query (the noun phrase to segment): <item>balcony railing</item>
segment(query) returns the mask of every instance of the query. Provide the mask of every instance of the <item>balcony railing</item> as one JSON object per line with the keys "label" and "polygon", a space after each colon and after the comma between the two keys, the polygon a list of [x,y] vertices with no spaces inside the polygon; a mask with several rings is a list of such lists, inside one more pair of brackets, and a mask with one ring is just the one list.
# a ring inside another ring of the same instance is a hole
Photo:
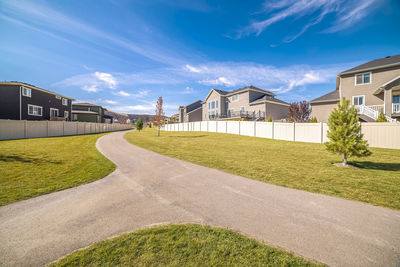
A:
{"label": "balcony railing", "polygon": [[400,113],[400,103],[393,103],[392,106],[392,113]]}
{"label": "balcony railing", "polygon": [[265,112],[261,111],[251,111],[253,112],[247,111],[228,111],[227,114],[220,114],[218,113],[209,115],[209,119],[212,120],[232,119],[235,118],[243,118],[251,120],[258,120],[265,119]]}

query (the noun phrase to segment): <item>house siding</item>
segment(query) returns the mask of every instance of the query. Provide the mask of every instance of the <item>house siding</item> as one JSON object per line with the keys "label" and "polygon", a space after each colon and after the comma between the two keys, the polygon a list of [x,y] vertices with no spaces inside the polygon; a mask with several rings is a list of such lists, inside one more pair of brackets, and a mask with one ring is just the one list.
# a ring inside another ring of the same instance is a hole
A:
{"label": "house siding", "polygon": [[186,114],[184,122],[192,122],[201,121],[202,117],[202,108],[199,108],[195,110],[187,114]]}
{"label": "house siding", "polygon": [[20,92],[19,90],[20,86],[16,85],[0,85],[0,93],[2,97],[0,99],[0,119],[4,119],[19,120],[20,118]]}
{"label": "house siding", "polygon": [[289,114],[289,110],[288,106],[284,105],[270,103],[266,103],[266,117],[267,119],[270,115],[273,121],[274,120],[279,120],[287,118]]}
{"label": "house siding", "polygon": [[316,117],[318,122],[327,122],[330,115],[330,114],[335,107],[337,107],[337,103],[335,100],[334,102],[316,103],[312,103],[311,106],[311,117]]}
{"label": "house siding", "polygon": [[[222,109],[223,111],[221,103],[225,102],[223,98],[220,94],[213,90],[203,105],[203,120],[209,120],[209,111],[214,111],[218,113],[219,114],[226,114],[223,112],[221,112]],[[208,106],[212,101],[215,101],[218,100],[218,108],[213,109],[209,109]],[[225,107],[225,103],[224,103],[224,107]]]}

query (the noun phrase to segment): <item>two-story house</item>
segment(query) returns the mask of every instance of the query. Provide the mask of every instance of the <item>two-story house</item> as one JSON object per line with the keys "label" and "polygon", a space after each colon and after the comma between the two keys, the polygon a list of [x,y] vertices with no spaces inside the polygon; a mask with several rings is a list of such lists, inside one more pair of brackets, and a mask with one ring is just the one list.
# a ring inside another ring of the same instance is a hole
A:
{"label": "two-story house", "polygon": [[0,119],[23,120],[71,120],[71,107],[73,99],[47,90],[28,84],[20,82],[0,82],[0,92],[1,96],[0,101]]}
{"label": "two-story house", "polygon": [[197,101],[192,103],[186,106],[180,106],[179,109],[179,122],[188,122],[201,121],[202,119],[202,101],[200,100]]}
{"label": "two-story house", "polygon": [[310,102],[312,110],[311,115],[316,117],[318,121],[326,122],[332,110],[337,106],[337,102],[341,101],[342,97],[350,100],[352,104],[356,107],[359,113],[361,121],[375,121],[378,117],[380,112],[383,111],[388,121],[393,122],[400,119],[400,55],[395,55],[371,61],[342,72],[337,75],[335,91],[329,93],[313,100]]}
{"label": "two-story house", "polygon": [[203,120],[234,119],[265,120],[270,116],[274,120],[280,120],[288,117],[289,109],[290,104],[276,98],[274,93],[252,86],[248,86],[232,91],[226,91],[215,89],[213,88],[209,93],[203,103]]}
{"label": "two-story house", "polygon": [[112,123],[113,117],[113,116],[106,114],[105,113],[106,109],[101,106],[89,103],[74,103],[72,106],[72,121],[88,122],[105,123],[106,121]]}

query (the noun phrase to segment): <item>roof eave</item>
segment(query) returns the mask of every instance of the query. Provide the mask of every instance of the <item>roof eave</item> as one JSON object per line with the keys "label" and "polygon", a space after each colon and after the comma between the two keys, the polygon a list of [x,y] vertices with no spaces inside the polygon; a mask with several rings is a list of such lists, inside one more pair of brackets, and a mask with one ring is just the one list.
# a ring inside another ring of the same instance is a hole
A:
{"label": "roof eave", "polygon": [[310,101],[309,103],[311,104],[322,103],[337,102],[335,103],[340,102],[340,99],[332,99],[330,100],[323,100],[317,101],[319,100],[315,101]]}
{"label": "roof eave", "polygon": [[356,73],[370,71],[385,68],[399,66],[400,64],[400,62],[396,63],[395,63],[383,65],[369,68],[359,69],[360,70],[347,71],[339,73],[339,75],[354,74]]}

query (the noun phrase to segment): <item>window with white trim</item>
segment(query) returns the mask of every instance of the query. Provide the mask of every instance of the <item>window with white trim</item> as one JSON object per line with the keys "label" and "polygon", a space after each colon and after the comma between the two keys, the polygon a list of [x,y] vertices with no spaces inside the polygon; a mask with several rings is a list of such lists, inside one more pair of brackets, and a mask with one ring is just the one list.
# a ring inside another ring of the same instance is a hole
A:
{"label": "window with white trim", "polygon": [[234,102],[239,101],[239,94],[234,95],[232,97],[232,101]]}
{"label": "window with white trim", "polygon": [[64,111],[64,118],[68,118],[69,116],[69,112],[68,111]]}
{"label": "window with white trim", "polygon": [[42,116],[42,112],[43,108],[40,106],[32,105],[28,104],[28,115],[37,116]]}
{"label": "window with white trim", "polygon": [[62,104],[66,106],[68,105],[68,100],[64,98],[62,98]]}
{"label": "window with white trim", "polygon": [[56,95],[55,97],[57,98],[55,99],[59,99],[60,101],[61,97],[61,96]]}
{"label": "window with white trim", "polygon": [[30,88],[22,87],[22,95],[24,96],[31,97],[31,89]]}
{"label": "window with white trim", "polygon": [[59,110],[54,108],[50,108],[50,117],[58,117],[59,115]]}
{"label": "window with white trim", "polygon": [[353,105],[360,106],[360,105],[364,105],[365,101],[365,96],[353,96],[352,99],[353,97],[352,101]]}
{"label": "window with white trim", "polygon": [[218,108],[218,100],[216,100],[216,108]]}
{"label": "window with white trim", "polygon": [[211,104],[211,109],[214,109],[215,107],[215,101],[212,101]]}
{"label": "window with white trim", "polygon": [[355,81],[356,85],[369,84],[371,83],[371,74],[369,71],[368,73],[356,74],[355,77]]}
{"label": "window with white trim", "polygon": [[77,120],[77,114],[72,114],[72,120],[75,121]]}
{"label": "window with white trim", "polygon": [[241,112],[245,112],[245,107],[243,106],[241,106],[240,110]]}

